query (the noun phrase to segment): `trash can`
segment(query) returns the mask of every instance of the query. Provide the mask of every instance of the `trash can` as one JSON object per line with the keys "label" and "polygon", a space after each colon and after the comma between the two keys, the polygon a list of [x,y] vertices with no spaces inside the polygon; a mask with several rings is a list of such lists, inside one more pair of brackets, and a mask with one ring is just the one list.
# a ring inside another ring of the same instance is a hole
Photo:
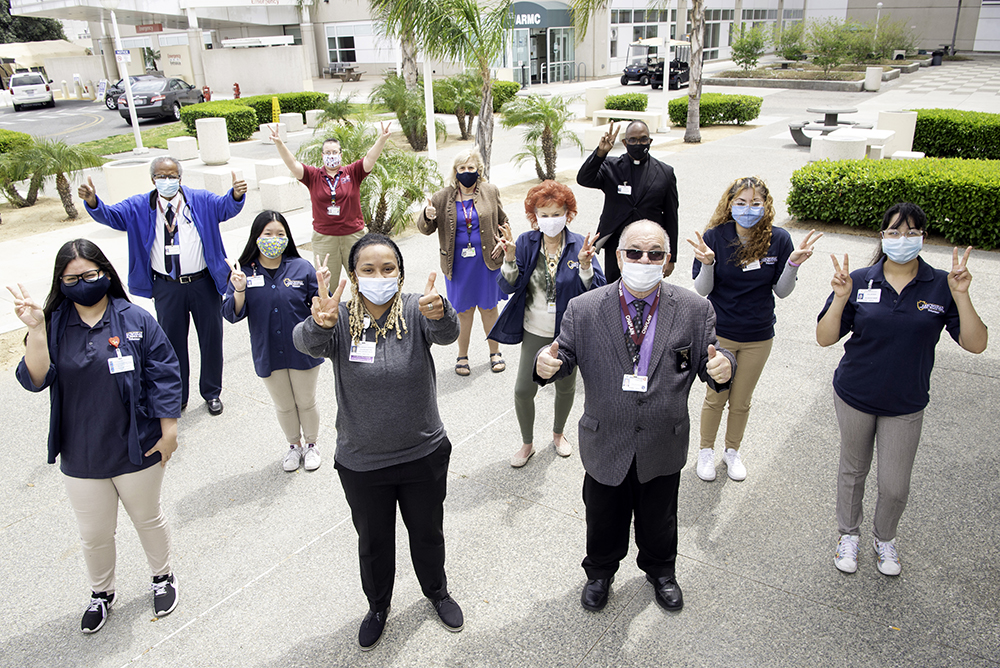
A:
{"label": "trash can", "polygon": [[942,65],[942,61],[944,53],[940,50],[936,50],[932,52],[932,61],[931,66],[938,66]]}

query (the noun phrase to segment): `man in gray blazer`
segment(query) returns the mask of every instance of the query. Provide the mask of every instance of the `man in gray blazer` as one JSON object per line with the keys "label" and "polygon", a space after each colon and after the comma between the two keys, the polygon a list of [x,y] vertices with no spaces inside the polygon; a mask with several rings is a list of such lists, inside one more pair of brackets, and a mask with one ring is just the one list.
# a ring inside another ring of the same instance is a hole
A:
{"label": "man in gray blazer", "polygon": [[579,452],[586,471],[583,489],[587,527],[587,555],[582,564],[588,578],[580,599],[583,607],[594,612],[605,607],[613,578],[628,550],[631,519],[634,514],[638,565],[654,588],[657,604],[670,611],[681,610],[684,598],[674,576],[677,545],[677,500],[680,476],[689,448],[688,394],[696,375],[716,391],[726,390],[736,366],[734,355],[716,345],[714,309],[706,299],[662,280],[663,263],[669,260],[667,235],[659,225],[646,219],[626,226],[616,255],[622,279],[574,298],[568,305],[557,340],[536,354],[534,379],[542,385],[567,375],[578,365],[585,384],[585,409],[579,423]]}

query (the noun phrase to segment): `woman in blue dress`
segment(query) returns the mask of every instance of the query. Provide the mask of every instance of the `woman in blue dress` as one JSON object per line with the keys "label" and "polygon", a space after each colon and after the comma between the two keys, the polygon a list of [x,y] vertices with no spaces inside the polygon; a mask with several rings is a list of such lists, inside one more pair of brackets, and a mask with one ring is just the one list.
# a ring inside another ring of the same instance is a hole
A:
{"label": "woman in blue dress", "polygon": [[[438,231],[441,259],[441,267],[446,279],[447,296],[459,314],[460,332],[458,341],[459,353],[455,369],[457,375],[468,376],[471,372],[468,359],[468,352],[475,311],[479,311],[484,331],[488,336],[498,317],[498,303],[508,297],[499,288],[497,278],[503,259],[503,248],[495,242],[500,229],[508,225],[507,217],[503,210],[498,189],[483,179],[484,163],[477,146],[458,153],[455,159],[453,183],[431,196],[418,221],[418,229],[426,236]],[[497,374],[506,368],[497,340],[488,340],[491,370]]]}

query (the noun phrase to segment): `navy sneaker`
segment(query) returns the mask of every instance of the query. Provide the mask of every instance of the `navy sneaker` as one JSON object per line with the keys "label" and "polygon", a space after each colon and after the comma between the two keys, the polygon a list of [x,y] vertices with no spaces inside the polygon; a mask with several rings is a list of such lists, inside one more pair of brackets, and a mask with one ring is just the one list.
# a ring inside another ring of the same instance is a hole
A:
{"label": "navy sneaker", "polygon": [[101,629],[105,623],[115,598],[115,592],[105,593],[92,592],[92,596],[81,620],[81,631],[86,634],[95,633]]}
{"label": "navy sneaker", "polygon": [[176,607],[178,600],[178,591],[176,577],[172,574],[153,577],[151,588],[153,592],[153,604],[154,614],[158,617],[164,616],[170,614]]}

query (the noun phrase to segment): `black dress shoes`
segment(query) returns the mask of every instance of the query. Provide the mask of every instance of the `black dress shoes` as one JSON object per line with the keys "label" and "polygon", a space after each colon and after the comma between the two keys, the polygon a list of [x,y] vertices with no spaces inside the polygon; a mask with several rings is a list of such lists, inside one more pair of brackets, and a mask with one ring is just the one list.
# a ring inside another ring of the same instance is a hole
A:
{"label": "black dress shoes", "polygon": [[223,404],[219,398],[212,398],[207,401],[208,409],[210,414],[214,416],[220,415],[223,411]]}
{"label": "black dress shoes", "polygon": [[589,579],[583,589],[581,597],[581,605],[586,609],[592,611],[600,611],[605,607],[608,601],[610,587],[614,580],[613,575],[611,578],[601,579]]}
{"label": "black dress shoes", "polygon": [[387,617],[389,613],[389,607],[384,610],[377,612],[370,610],[366,615],[361,625],[359,632],[358,641],[360,648],[364,651],[368,651],[375,648],[380,642],[386,623]]}
{"label": "black dress shoes", "polygon": [[682,592],[674,577],[661,577],[655,578],[647,574],[646,578],[653,586],[655,594],[655,599],[658,605],[664,609],[673,612],[680,611],[683,607],[683,597]]}

